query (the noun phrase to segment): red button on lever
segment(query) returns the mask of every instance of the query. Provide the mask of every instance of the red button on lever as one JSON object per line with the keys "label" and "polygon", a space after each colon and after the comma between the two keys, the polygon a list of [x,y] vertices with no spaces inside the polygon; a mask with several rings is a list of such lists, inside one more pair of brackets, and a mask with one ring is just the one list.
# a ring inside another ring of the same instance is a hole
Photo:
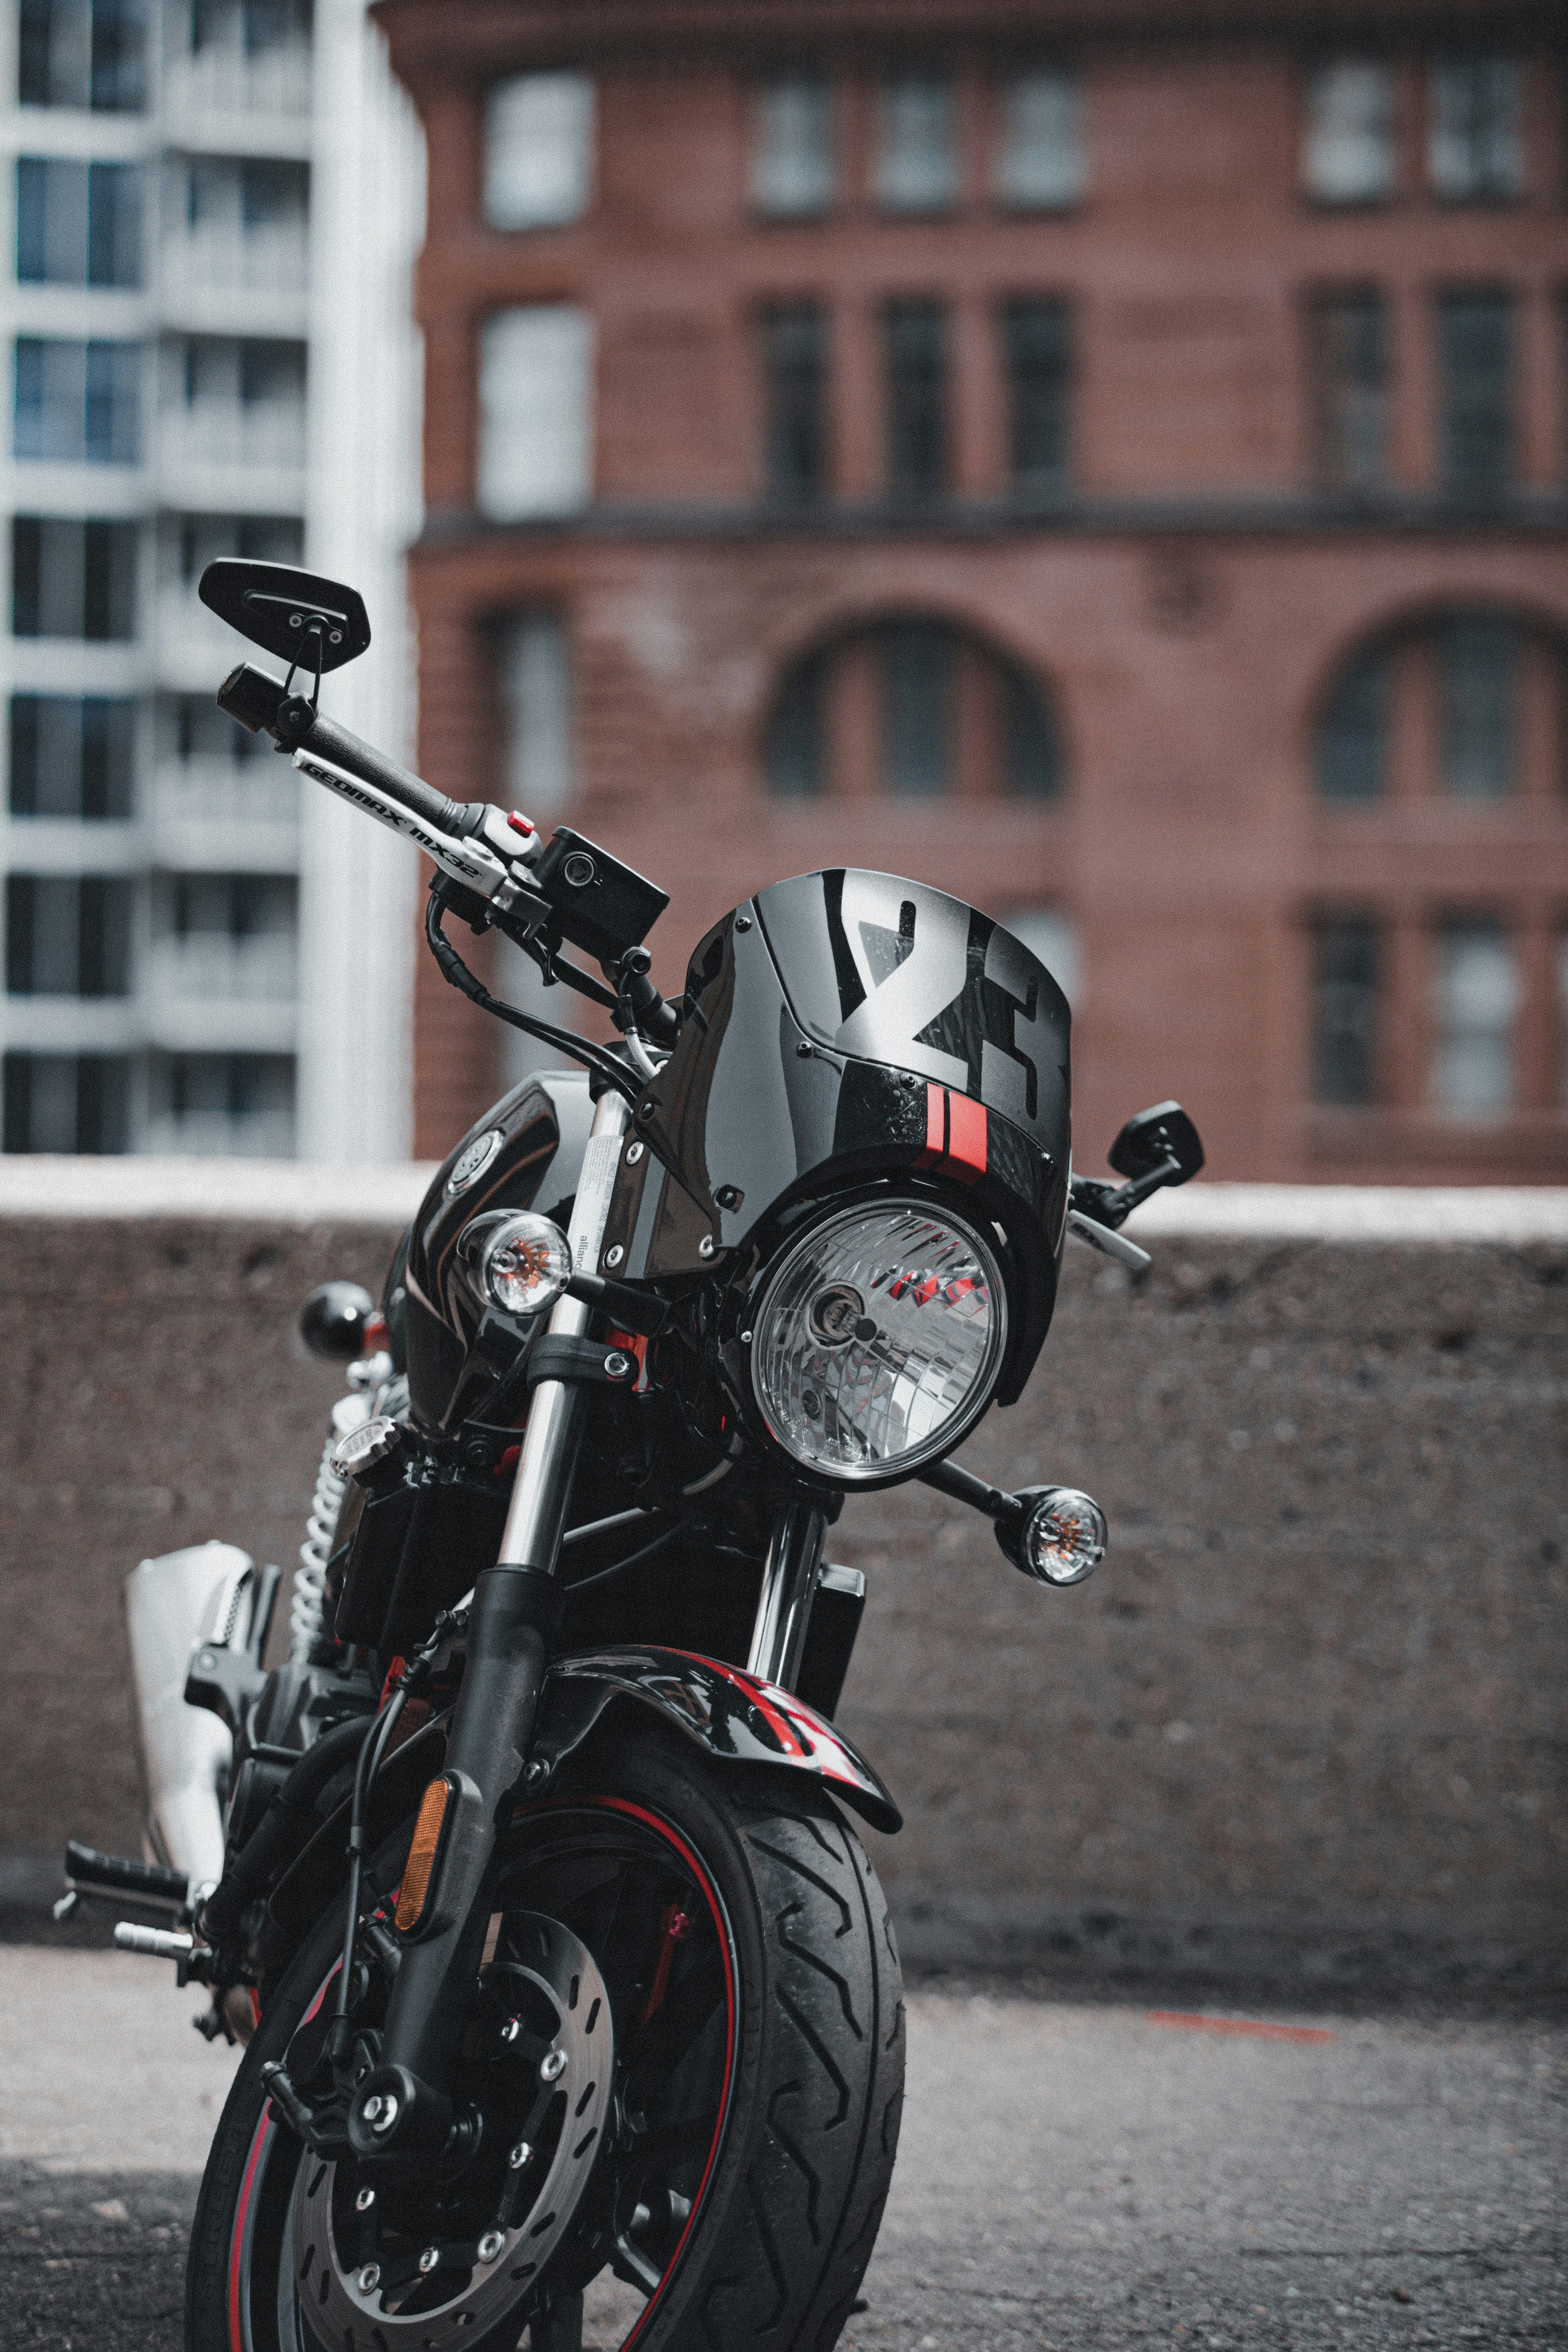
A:
{"label": "red button on lever", "polygon": [[536,830],[532,822],[520,812],[514,811],[508,814],[507,823],[511,829],[524,835],[531,835]]}

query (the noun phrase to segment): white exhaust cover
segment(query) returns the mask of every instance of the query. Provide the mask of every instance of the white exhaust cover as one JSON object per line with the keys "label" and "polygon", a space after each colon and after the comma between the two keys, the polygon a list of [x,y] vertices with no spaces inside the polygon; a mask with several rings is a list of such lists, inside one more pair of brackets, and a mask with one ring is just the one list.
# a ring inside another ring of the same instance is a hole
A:
{"label": "white exhaust cover", "polygon": [[215,1884],[222,1876],[225,1840],[222,1790],[232,1758],[232,1736],[216,1715],[185,1703],[184,1692],[193,1646],[200,1637],[223,1644],[245,1642],[256,1592],[254,1564],[237,1547],[215,1540],[142,1561],[126,1578],[125,1599],[135,1700],[137,1737],[145,1792],[147,1838],[154,1858],[188,1874],[194,1886]]}

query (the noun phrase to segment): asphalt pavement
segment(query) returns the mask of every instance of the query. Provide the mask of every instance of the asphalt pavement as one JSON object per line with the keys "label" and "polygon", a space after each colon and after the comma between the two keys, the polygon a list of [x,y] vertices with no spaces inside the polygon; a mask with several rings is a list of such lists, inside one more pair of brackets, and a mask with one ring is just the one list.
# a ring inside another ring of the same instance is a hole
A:
{"label": "asphalt pavement", "polygon": [[[1164,2011],[1143,2000],[946,1988],[910,1995],[909,2095],[896,2188],[844,2352],[1120,2352],[1288,2346],[1509,2347],[1560,2352],[1568,2342],[1563,2180],[1568,2143],[1568,2027],[1558,2019],[1398,2008],[1350,2016],[1204,2003]],[[175,1993],[159,1965],[110,1952],[0,1947],[0,2352],[178,2352],[184,2240],[201,2161],[236,2059],[190,2031],[198,1996]],[[589,2345],[618,2342],[609,2300],[590,2314]]]}

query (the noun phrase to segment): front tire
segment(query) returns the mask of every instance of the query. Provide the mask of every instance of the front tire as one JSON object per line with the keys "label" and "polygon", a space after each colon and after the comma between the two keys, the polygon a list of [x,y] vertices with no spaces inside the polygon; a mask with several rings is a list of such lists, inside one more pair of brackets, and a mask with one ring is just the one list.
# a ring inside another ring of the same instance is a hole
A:
{"label": "front tire", "polygon": [[[570,2352],[576,2341],[643,2352],[829,2352],[848,2315],[876,2239],[896,2151],[903,2084],[903,2008],[897,1955],[882,1893],[859,1842],[827,1799],[778,1773],[719,1769],[685,1740],[624,1713],[571,1762],[542,1801],[520,1808],[501,1844],[498,1917],[525,1911],[561,1918],[593,1955],[615,2011],[616,2088],[603,2147],[570,2230],[500,2321],[456,2301],[429,2308],[430,2339],[476,2352],[509,2352],[529,2327],[535,2352]],[[258,2077],[318,1999],[342,1942],[340,1905],[310,1937],[263,2017],[221,2117],[197,2205],[187,2281],[186,2352],[372,2352],[426,2339],[415,2315],[343,2326],[341,2297],[328,2335],[293,2276],[291,2211],[320,2167],[268,2114]]]}

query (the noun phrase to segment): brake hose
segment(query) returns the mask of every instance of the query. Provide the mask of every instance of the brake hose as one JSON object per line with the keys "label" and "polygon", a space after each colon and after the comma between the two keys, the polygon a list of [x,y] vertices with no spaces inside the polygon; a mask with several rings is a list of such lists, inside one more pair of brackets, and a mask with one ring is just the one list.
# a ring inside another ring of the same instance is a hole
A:
{"label": "brake hose", "polygon": [[636,1102],[641,1090],[637,1073],[631,1072],[609,1051],[494,997],[469,970],[441,929],[441,919],[452,902],[446,885],[438,880],[432,884],[426,914],[426,938],[444,978],[482,1010],[579,1061],[616,1088],[626,1100]]}

